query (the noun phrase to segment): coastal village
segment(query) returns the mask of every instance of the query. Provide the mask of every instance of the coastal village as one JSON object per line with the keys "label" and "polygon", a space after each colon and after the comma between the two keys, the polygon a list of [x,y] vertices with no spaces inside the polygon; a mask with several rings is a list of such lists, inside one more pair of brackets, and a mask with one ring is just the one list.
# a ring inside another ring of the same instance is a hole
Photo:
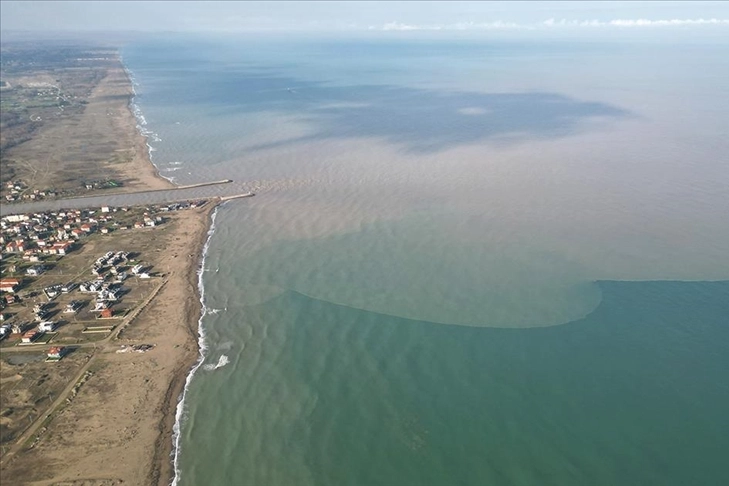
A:
{"label": "coastal village", "polygon": [[[0,193],[3,193],[4,199],[3,203],[28,202],[44,200],[44,199],[69,196],[79,193],[78,189],[73,191],[67,190],[60,191],[55,189],[31,189],[22,179],[8,181],[0,187]],[[86,190],[119,188],[123,186],[122,182],[112,179],[103,180],[83,181],[78,185]]]}
{"label": "coastal village", "polygon": [[[51,399],[59,394],[100,344],[119,339],[125,327],[156,294],[165,281],[165,269],[157,266],[158,256],[166,251],[148,232],[162,232],[177,212],[208,206],[208,199],[141,207],[103,207],[9,215],[0,219],[0,356],[2,363],[0,398],[0,448],[13,442],[51,405]],[[117,353],[144,352],[154,349],[155,343],[116,344]]]}
{"label": "coastal village", "polygon": [[[213,211],[220,202],[253,194],[217,197],[199,194],[198,199],[169,204],[163,196],[146,206],[111,207],[98,203],[88,209],[54,210],[73,198],[186,188],[161,177],[151,160],[146,136],[139,130],[132,82],[116,48],[93,43],[59,43],[29,38],[3,43],[0,59],[0,201],[4,217],[0,218],[0,484],[169,484],[174,472],[170,460],[176,405],[188,374],[199,355],[196,332],[201,309],[197,285],[197,274]],[[185,187],[232,182],[228,180]]]}

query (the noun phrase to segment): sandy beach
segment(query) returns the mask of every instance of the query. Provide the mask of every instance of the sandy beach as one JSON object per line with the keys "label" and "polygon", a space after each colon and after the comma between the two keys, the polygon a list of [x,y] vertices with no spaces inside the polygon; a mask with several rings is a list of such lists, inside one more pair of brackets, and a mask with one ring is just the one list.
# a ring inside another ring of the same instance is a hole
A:
{"label": "sandy beach", "polygon": [[[150,160],[147,139],[137,128],[137,121],[132,111],[133,92],[131,79],[120,63],[119,67],[109,71],[108,83],[99,87],[99,96],[114,96],[119,92],[126,97],[125,106],[118,110],[118,118],[114,121],[118,122],[119,133],[123,134],[126,142],[125,146],[133,147],[133,154],[128,163],[120,164],[117,170],[122,174],[122,179],[134,181],[125,187],[125,192],[129,191],[155,189],[164,189],[175,188],[174,184],[160,175],[157,169]],[[108,89],[113,93],[104,93]]]}
{"label": "sandy beach", "polygon": [[[71,382],[69,387],[82,382],[77,393],[59,398],[49,421],[32,425],[3,459],[1,477],[3,485],[110,485],[123,484],[146,485],[169,484],[174,473],[172,465],[172,431],[175,420],[175,411],[187,375],[198,358],[197,327],[201,310],[197,285],[197,274],[212,212],[219,201],[215,198],[202,207],[170,215],[169,221],[160,228],[145,228],[133,236],[139,241],[148,242],[154,266],[162,275],[157,288],[136,314],[129,316],[98,348],[78,350],[88,355],[78,379]],[[149,159],[145,137],[136,129],[136,120],[130,109],[131,83],[121,66],[114,68],[91,96],[112,100],[119,109],[119,116],[112,117],[124,146],[134,147],[132,159],[116,167],[130,183],[125,185],[125,190],[161,189],[175,186],[159,176]],[[122,345],[153,344],[154,348],[144,353],[117,353]],[[96,258],[91,249],[89,259]]]}

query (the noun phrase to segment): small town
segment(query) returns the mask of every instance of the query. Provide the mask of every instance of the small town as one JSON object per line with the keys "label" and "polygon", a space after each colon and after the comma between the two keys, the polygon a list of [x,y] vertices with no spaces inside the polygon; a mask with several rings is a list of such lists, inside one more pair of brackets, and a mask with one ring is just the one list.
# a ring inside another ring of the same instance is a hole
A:
{"label": "small town", "polygon": [[[0,218],[0,357],[3,362],[0,418],[3,431],[3,443],[8,443],[22,434],[48,406],[89,359],[95,349],[118,338],[133,319],[155,296],[165,282],[168,268],[160,268],[159,261],[165,250],[162,237],[177,212],[207,206],[207,199],[141,207],[103,207],[10,215]],[[155,348],[155,343],[128,342],[115,345],[119,352],[145,352]]]}
{"label": "small town", "polygon": [[139,208],[113,208],[108,206],[92,209],[10,215],[0,219],[0,266],[2,273],[0,280],[0,338],[2,347],[41,344],[60,344],[49,349],[49,358],[60,358],[63,354],[63,344],[77,344],[86,340],[83,334],[111,332],[115,325],[106,319],[119,319],[132,309],[125,302],[138,300],[144,292],[144,282],[160,275],[135,252],[124,250],[108,251],[97,257],[90,265],[88,260],[70,261],[69,256],[80,249],[96,235],[113,235],[121,232],[155,227],[165,223],[164,213],[202,206],[207,202],[203,200]]}

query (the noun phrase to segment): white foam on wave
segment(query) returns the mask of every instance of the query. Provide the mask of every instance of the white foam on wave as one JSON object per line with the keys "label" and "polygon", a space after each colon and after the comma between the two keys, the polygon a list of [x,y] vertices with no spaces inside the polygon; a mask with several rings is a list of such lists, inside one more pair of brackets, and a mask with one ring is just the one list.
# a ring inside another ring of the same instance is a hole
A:
{"label": "white foam on wave", "polygon": [[[203,325],[203,321],[208,312],[205,302],[205,292],[203,278],[205,263],[208,253],[210,242],[215,230],[215,222],[219,206],[212,212],[210,228],[207,234],[207,239],[203,247],[200,265],[197,272],[198,278],[198,286],[202,311],[198,323],[198,339],[199,357],[195,364],[186,378],[184,387],[176,408],[175,421],[173,428],[172,441],[173,443],[172,456],[174,475],[170,486],[178,486],[181,473],[179,463],[180,457],[181,425],[185,415],[185,398],[191,382],[198,369],[204,364],[207,348],[205,337],[205,329]],[[227,364],[227,355],[226,360],[221,366]],[[220,364],[222,356],[217,363]]]}
{"label": "white foam on wave", "polygon": [[213,371],[217,369],[221,368],[229,363],[229,359],[227,355],[223,354],[219,358],[217,363],[213,364],[207,364],[203,366],[203,369],[207,371]]}
{"label": "white foam on wave", "polygon": [[[122,58],[120,57],[121,64],[131,82],[133,95],[130,101],[130,108],[137,121],[136,127],[140,134],[145,138],[150,162],[157,168],[158,174],[160,171],[159,167],[154,163],[153,152],[157,150],[152,146],[150,142],[158,143],[162,141],[158,134],[147,128],[148,123],[140,107],[136,102],[138,96],[136,88],[139,84],[133,74],[124,63]],[[173,178],[160,174],[160,176],[174,184]]]}

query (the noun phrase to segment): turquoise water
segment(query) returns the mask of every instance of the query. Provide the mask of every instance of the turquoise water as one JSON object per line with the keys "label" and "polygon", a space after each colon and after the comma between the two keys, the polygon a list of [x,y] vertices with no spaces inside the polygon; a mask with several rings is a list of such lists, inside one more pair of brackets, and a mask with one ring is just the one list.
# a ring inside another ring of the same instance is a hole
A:
{"label": "turquoise water", "polygon": [[557,327],[522,330],[457,327],[404,319],[345,307],[306,297],[292,291],[258,306],[234,306],[209,319],[210,340],[232,360],[228,366],[200,375],[190,393],[191,412],[186,426],[183,471],[184,484],[208,484],[212,477],[219,484],[397,484],[403,485],[492,484],[612,485],[617,484],[724,484],[729,478],[724,456],[729,445],[727,408],[729,389],[726,378],[729,301],[729,281],[713,283],[650,282],[638,283],[602,282],[603,302],[589,317]]}
{"label": "turquoise water", "polygon": [[203,270],[205,360],[188,386],[179,442],[178,484],[322,485],[643,484],[724,484],[729,478],[722,454],[727,449],[729,280],[729,142],[723,132],[729,124],[728,46],[514,41],[499,40],[311,39],[306,40],[169,38],[141,41],[126,47],[123,58],[137,80],[137,102],[154,136],[154,160],[164,174],[182,183],[231,177],[257,197],[225,203],[218,211]]}

